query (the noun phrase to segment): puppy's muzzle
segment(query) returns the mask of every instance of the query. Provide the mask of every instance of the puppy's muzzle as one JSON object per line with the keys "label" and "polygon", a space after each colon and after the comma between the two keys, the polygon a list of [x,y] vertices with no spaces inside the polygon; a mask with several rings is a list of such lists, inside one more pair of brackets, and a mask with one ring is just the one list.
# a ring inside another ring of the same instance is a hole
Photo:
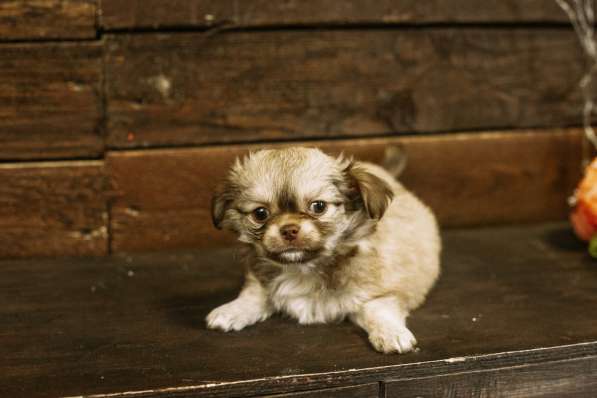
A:
{"label": "puppy's muzzle", "polygon": [[281,227],[280,228],[280,233],[285,240],[289,242],[296,240],[300,230],[300,226],[296,224],[287,224]]}

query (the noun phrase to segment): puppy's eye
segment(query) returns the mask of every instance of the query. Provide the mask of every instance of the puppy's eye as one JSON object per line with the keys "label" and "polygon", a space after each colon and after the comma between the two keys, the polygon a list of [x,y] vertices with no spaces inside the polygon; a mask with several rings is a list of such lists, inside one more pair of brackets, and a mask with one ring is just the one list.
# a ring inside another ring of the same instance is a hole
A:
{"label": "puppy's eye", "polygon": [[309,211],[314,214],[320,214],[324,213],[327,208],[327,204],[323,201],[320,200],[311,202],[309,207]]}
{"label": "puppy's eye", "polygon": [[255,209],[252,213],[253,217],[256,221],[261,222],[265,221],[269,216],[269,211],[264,207],[260,207]]}

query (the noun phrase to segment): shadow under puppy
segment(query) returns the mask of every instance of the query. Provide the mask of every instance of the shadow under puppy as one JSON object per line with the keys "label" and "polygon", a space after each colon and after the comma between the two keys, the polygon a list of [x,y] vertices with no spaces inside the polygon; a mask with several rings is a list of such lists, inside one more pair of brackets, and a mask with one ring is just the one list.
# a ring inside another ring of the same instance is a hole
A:
{"label": "shadow under puppy", "polygon": [[333,322],[348,317],[366,331],[374,348],[382,352],[408,352],[416,346],[416,340],[405,324],[409,312],[421,304],[438,276],[441,245],[436,221],[431,211],[382,168],[373,164],[328,156],[317,148],[294,148],[258,151],[236,161],[229,173],[222,190],[213,199],[213,220],[216,227],[235,231],[247,247],[245,258],[247,269],[245,285],[236,299],[213,310],[206,318],[208,327],[225,331],[238,330],[267,318],[275,312],[286,313],[302,324]]}

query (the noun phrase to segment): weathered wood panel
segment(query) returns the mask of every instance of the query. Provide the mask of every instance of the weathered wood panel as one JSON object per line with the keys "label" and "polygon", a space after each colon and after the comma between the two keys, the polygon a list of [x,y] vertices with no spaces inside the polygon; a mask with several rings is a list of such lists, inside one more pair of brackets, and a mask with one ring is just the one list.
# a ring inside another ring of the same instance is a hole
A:
{"label": "weathered wood panel", "polygon": [[0,159],[21,159],[85,157],[100,156],[104,143],[101,128],[102,110],[101,85],[102,73],[102,42],[92,43],[76,43],[0,44],[0,138]]}
{"label": "weathered wood panel", "polygon": [[[347,140],[306,142],[305,145],[317,146],[330,153],[339,153],[343,151],[360,159],[382,163],[386,147],[399,143],[404,145],[409,157],[409,165],[401,179],[435,210],[442,225],[455,226],[538,221],[564,218],[568,210],[566,201],[578,179],[580,170],[581,132],[576,130],[469,134],[375,139],[371,140]],[[112,248],[116,251],[129,251],[184,247],[208,247],[232,241],[231,235],[214,229],[211,223],[210,200],[216,185],[223,177],[235,157],[256,148],[281,146],[282,144],[263,146],[220,146],[189,149],[110,152],[107,161],[110,175],[119,194],[112,208]]]}
{"label": "weathered wood panel", "polygon": [[49,39],[91,38],[96,36],[96,18],[97,0],[2,0],[0,4],[0,40]]}
{"label": "weathered wood panel", "polygon": [[108,243],[107,180],[103,171],[103,162],[95,161],[54,162],[13,164],[0,164],[0,258],[15,257],[73,255],[107,255]]}
{"label": "weathered wood panel", "polygon": [[[425,304],[407,320],[419,343],[420,351],[403,355],[382,355],[372,349],[363,332],[349,322],[326,325],[299,325],[293,320],[278,316],[240,332],[222,333],[205,329],[204,317],[211,309],[237,296],[244,271],[233,250],[158,253],[90,259],[5,261],[0,263],[0,359],[0,397],[25,398],[101,395],[95,398],[166,397],[170,398],[243,397],[441,375],[580,359],[594,375],[597,351],[597,325],[595,321],[597,268],[586,252],[586,246],[575,239],[567,223],[526,227],[490,228],[445,231],[442,276]],[[580,368],[561,363],[562,373],[549,373],[543,376],[558,375],[559,380],[581,380]]]}
{"label": "weathered wood panel", "polygon": [[566,29],[466,29],[362,30],[237,32],[206,36],[199,33],[180,34],[119,35],[108,37],[106,54],[108,133],[108,145],[119,148],[296,139],[317,137],[360,136],[410,132],[456,131],[472,129],[575,125],[580,119],[579,80],[584,61],[573,32]]}
{"label": "weathered wood panel", "polygon": [[371,383],[364,385],[322,389],[318,390],[271,395],[255,397],[256,398],[379,398],[379,383]]}
{"label": "weathered wood panel", "polygon": [[385,383],[386,389],[386,398],[442,398],[446,397],[455,398],[483,397],[506,398],[589,398],[594,397],[597,390],[597,357],[548,363],[532,366],[517,366],[494,370],[472,372],[396,381]]}
{"label": "weathered wood panel", "polygon": [[384,0],[373,2],[366,0],[332,1],[326,0],[193,0],[131,0],[124,2],[116,0],[102,0],[102,25],[108,29],[120,29],[199,26],[204,27],[223,24],[243,27],[260,26],[299,25],[320,24],[343,24],[452,23],[545,22],[566,22],[566,17],[554,1],[538,0],[491,0],[487,1],[469,0],[404,0],[400,1]]}

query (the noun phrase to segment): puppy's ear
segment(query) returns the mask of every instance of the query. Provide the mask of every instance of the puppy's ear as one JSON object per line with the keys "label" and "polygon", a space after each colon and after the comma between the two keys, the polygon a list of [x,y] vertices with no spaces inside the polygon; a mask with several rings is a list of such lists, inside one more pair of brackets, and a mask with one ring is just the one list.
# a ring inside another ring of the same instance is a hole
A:
{"label": "puppy's ear", "polygon": [[232,203],[232,199],[230,194],[230,190],[224,187],[216,191],[212,198],[211,206],[212,214],[212,221],[214,226],[219,229],[222,229],[222,225],[226,215],[226,212],[230,207]]}
{"label": "puppy's ear", "polygon": [[352,163],[344,170],[349,180],[349,186],[351,186],[353,194],[350,196],[356,196],[361,201],[364,208],[370,218],[377,220],[381,219],[394,196],[392,189],[384,180],[356,164]]}

